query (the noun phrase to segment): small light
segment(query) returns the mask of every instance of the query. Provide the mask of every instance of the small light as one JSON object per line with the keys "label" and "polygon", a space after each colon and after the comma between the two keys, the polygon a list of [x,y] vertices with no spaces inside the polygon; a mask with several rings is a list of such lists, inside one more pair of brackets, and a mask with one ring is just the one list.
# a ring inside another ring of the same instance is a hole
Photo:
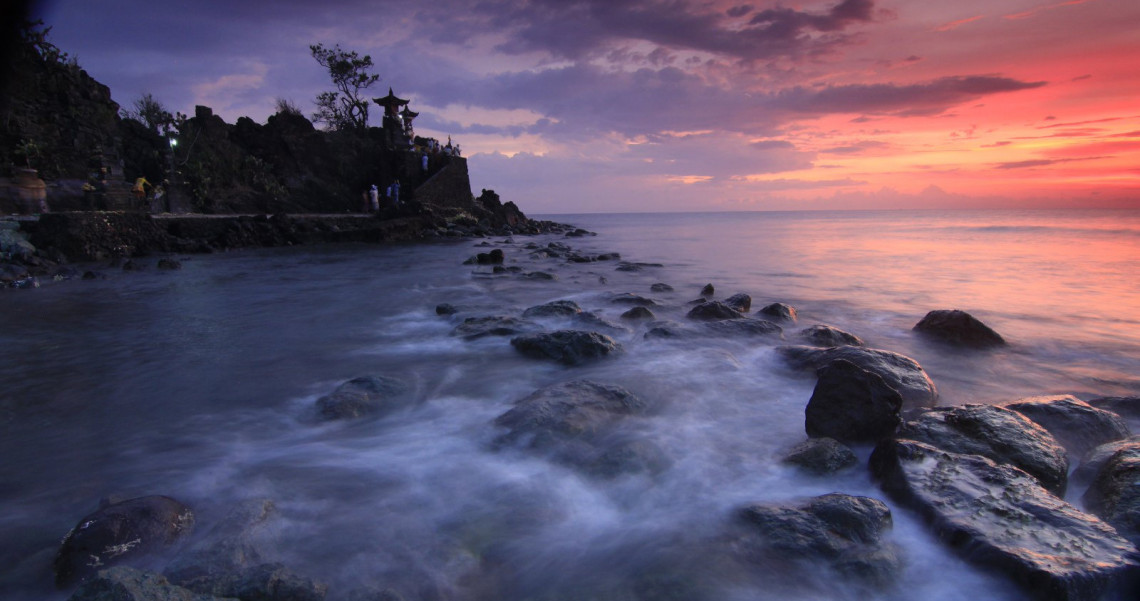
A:
{"label": "small light", "polygon": [[172,148],[176,146],[177,146],[178,141],[174,138],[171,138],[169,142],[169,143]]}

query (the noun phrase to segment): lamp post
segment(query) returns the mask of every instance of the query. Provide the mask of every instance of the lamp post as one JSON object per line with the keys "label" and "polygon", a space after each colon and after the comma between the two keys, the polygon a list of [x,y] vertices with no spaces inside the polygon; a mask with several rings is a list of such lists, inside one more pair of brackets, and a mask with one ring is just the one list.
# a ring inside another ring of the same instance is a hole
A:
{"label": "lamp post", "polygon": [[169,176],[167,180],[167,184],[164,191],[164,201],[166,212],[171,212],[172,205],[171,201],[171,197],[175,183],[176,176],[175,165],[175,159],[174,152],[179,140],[173,136],[168,134],[168,141],[170,150],[169,161]]}

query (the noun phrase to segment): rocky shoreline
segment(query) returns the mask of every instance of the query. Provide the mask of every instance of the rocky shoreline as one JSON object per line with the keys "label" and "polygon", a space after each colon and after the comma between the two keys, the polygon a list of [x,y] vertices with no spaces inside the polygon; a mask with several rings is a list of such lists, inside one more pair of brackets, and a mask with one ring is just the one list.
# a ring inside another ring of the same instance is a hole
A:
{"label": "rocky shoreline", "polygon": [[[633,294],[614,294],[612,303],[632,306],[621,318],[644,329],[646,338],[748,337],[775,347],[790,369],[815,375],[816,385],[804,409],[805,442],[788,451],[783,461],[823,480],[859,467],[858,456],[871,452],[866,468],[887,499],[921,517],[938,539],[978,567],[1004,575],[1033,598],[1044,600],[1135,600],[1140,587],[1140,444],[1127,425],[1140,419],[1140,398],[1079,399],[1069,396],[1022,399],[999,405],[938,406],[936,385],[915,360],[888,350],[867,348],[857,336],[823,324],[800,328],[794,307],[777,303],[751,314],[751,296],[742,292],[719,301],[711,284],[691,304],[683,321],[657,320],[658,302]],[[467,314],[462,307],[439,305],[435,313],[455,326],[451,335],[466,340],[498,338],[527,358],[567,366],[568,380],[533,391],[489,423],[488,452],[532,454],[581,472],[584,478],[605,480],[631,474],[651,478],[669,469],[673,458],[639,433],[636,423],[655,411],[656,402],[613,384],[572,377],[574,368],[618,357],[624,350],[609,334],[629,328],[609,322],[565,299],[530,307],[515,314]],[[79,520],[57,553],[56,577],[64,588],[80,584],[71,601],[115,599],[271,599],[322,600],[328,587],[291,567],[262,561],[264,539],[254,535],[275,519],[272,500],[243,503],[203,535],[190,535],[194,510],[158,494],[109,504]],[[659,599],[666,586],[671,598],[705,598],[733,577],[789,585],[835,578],[856,590],[881,591],[896,585],[907,560],[891,541],[892,511],[882,500],[839,492],[813,497],[743,505],[724,520],[721,532],[686,543],[693,548],[652,558],[654,570],[633,587],[639,600]],[[397,378],[368,374],[345,382],[315,402],[312,421],[374,419],[409,407],[408,385]],[[961,311],[932,311],[915,325],[916,332],[953,352],[1000,353],[1009,344],[981,322]],[[587,255],[562,242],[519,244],[510,239],[466,262],[496,275],[535,278],[506,266],[513,252],[570,262],[613,261],[616,269],[638,267],[613,254]],[[359,589],[337,599],[392,601],[405,598],[398,590]],[[127,566],[173,549],[175,557],[160,574]],[[1079,488],[1083,509],[1063,499]],[[565,327],[551,331],[537,320],[561,320]],[[478,569],[511,570],[510,566],[486,565]],[[97,569],[77,558],[96,557]],[[786,336],[804,344],[785,345]]]}

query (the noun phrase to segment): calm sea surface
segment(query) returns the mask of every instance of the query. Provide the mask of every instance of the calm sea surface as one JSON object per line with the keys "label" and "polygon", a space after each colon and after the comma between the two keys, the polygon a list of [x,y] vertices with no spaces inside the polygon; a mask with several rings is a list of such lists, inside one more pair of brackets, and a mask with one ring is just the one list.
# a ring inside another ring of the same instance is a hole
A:
{"label": "calm sea surface", "polygon": [[[1140,211],[964,211],[582,215],[553,217],[598,233],[586,238],[530,237],[488,240],[506,252],[507,265],[556,276],[544,282],[461,263],[481,249],[471,240],[400,246],[331,246],[184,257],[181,271],[124,272],[103,267],[107,280],[47,283],[37,291],[0,290],[0,596],[15,601],[67,598],[51,588],[50,564],[61,537],[103,497],[170,495],[194,507],[203,533],[241,499],[272,499],[280,512],[268,557],[327,583],[334,601],[361,587],[391,587],[409,599],[630,599],[667,547],[671,557],[716,535],[734,509],[751,502],[785,501],[834,491],[886,499],[861,468],[827,480],[805,477],[777,463],[784,451],[804,439],[803,414],[815,378],[786,369],[773,349],[796,342],[799,329],[822,322],[855,333],[872,346],[911,355],[929,371],[944,404],[993,403],[1042,394],[1140,395]],[[708,282],[720,299],[741,292],[752,295],[754,308],[781,301],[798,309],[799,322],[784,327],[784,340],[750,339],[645,340],[643,324],[614,336],[626,349],[620,357],[572,369],[525,358],[499,336],[470,341],[449,334],[465,317],[520,314],[527,307],[566,298],[616,324],[627,307],[610,303],[611,294],[630,292],[655,298],[658,318],[680,320]],[[597,480],[524,451],[493,451],[494,419],[537,388],[576,378],[621,385],[660,408],[638,425],[671,458],[671,466],[659,475]],[[898,588],[871,595],[832,579],[777,591],[727,575],[718,599],[1022,599],[1004,579],[957,560],[909,512],[890,503],[895,518],[891,539],[902,548],[907,564]],[[370,373],[400,378],[414,389],[416,407],[379,419],[326,423],[314,421],[313,402],[346,380]],[[931,309],[968,310],[1010,341],[1008,349],[981,353],[954,352],[914,337],[910,328]],[[582,254],[620,253],[624,261],[661,264],[620,272],[615,262],[574,263],[532,256],[527,244],[567,243]],[[437,317],[435,306],[446,301],[461,310],[455,317]],[[658,281],[673,286],[674,292],[649,292]]]}

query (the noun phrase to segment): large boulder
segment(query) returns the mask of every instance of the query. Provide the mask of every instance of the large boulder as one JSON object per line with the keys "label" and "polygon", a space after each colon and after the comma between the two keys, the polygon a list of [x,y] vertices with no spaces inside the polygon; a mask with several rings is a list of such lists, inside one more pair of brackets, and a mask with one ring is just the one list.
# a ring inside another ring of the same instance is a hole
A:
{"label": "large boulder", "polygon": [[320,418],[325,420],[350,419],[368,416],[382,416],[410,405],[413,401],[408,394],[409,387],[401,381],[390,377],[372,375],[359,377],[342,383],[330,394],[319,398],[315,403]]}
{"label": "large boulder", "polygon": [[709,301],[700,303],[694,307],[688,312],[687,317],[694,320],[707,321],[731,319],[744,319],[745,317],[741,312],[719,301]]}
{"label": "large boulder", "polygon": [[669,464],[664,454],[656,445],[619,427],[629,416],[643,415],[649,411],[650,405],[629,391],[619,386],[602,384],[586,380],[575,380],[542,388],[516,402],[513,408],[496,418],[495,425],[508,430],[495,439],[495,446],[525,448],[549,454],[555,461],[581,469],[594,475],[610,477],[625,473],[643,472],[656,473]]}
{"label": "large boulder", "polygon": [[818,324],[807,328],[799,332],[799,336],[804,339],[813,346],[822,347],[855,346],[864,346],[863,340],[854,335],[842,330],[828,325]]}
{"label": "large boulder", "polygon": [[968,313],[960,310],[936,310],[930,312],[914,326],[913,330],[929,337],[954,345],[975,348],[988,348],[1006,345],[1005,340],[996,332]]}
{"label": "large boulder", "polygon": [[623,347],[608,336],[599,333],[576,330],[561,330],[553,332],[522,335],[511,339],[511,345],[527,357],[552,360],[566,365],[575,366],[621,352]]}
{"label": "large boulder", "polygon": [[1019,412],[1047,430],[1075,457],[1083,457],[1091,450],[1104,444],[1124,439],[1131,435],[1124,420],[1117,414],[1094,407],[1070,395],[1058,395],[1028,398],[1005,404],[1004,407]]}
{"label": "large boulder", "polygon": [[188,589],[171,584],[163,575],[126,566],[116,566],[101,571],[83,584],[69,597],[67,601],[226,601],[216,596],[196,593]]}
{"label": "large boulder", "polygon": [[822,562],[843,577],[860,583],[880,586],[889,584],[897,578],[902,566],[895,547],[884,538],[893,525],[890,509],[878,499],[840,494],[829,494],[792,504],[753,504],[737,511],[738,534],[733,546],[749,561],[771,569],[811,570],[816,562]]}
{"label": "large boulder", "polygon": [[137,498],[106,505],[82,518],[64,538],[54,562],[56,582],[60,587],[69,586],[92,576],[98,569],[137,559],[169,546],[183,538],[193,530],[194,514],[190,508],[170,497],[157,495]]}
{"label": "large boulder", "polygon": [[1063,495],[1067,484],[1068,460],[1064,449],[1049,432],[1016,411],[997,406],[975,404],[949,408],[939,408],[924,412],[915,419],[904,423],[898,433],[898,437],[919,441],[952,453],[980,455],[998,463],[1016,466],[1038,479],[1042,486],[1058,495]]}
{"label": "large boulder", "polygon": [[1140,441],[1134,439],[1118,445],[1097,471],[1092,483],[1082,499],[1088,510],[1102,518],[1117,529],[1119,533],[1140,547]]}
{"label": "large boulder", "polygon": [[805,411],[805,430],[810,437],[830,437],[845,443],[874,442],[893,435],[901,421],[900,412],[903,401],[899,393],[884,382],[883,378],[848,361],[840,359],[832,362],[818,370],[818,381]]}
{"label": "large boulder", "polygon": [[932,407],[937,399],[937,389],[925,371],[915,360],[900,354],[883,350],[849,346],[822,349],[804,346],[788,346],[776,349],[792,368],[815,371],[833,361],[839,359],[843,359],[880,376],[887,385],[899,392],[906,406],[917,407]]}
{"label": "large boulder", "polygon": [[996,463],[982,456],[951,453],[916,441],[894,439],[880,444],[871,455],[870,468],[884,490],[897,502],[920,513],[937,535],[971,562],[1005,573],[1041,601],[1096,600],[1131,585],[1140,567],[1136,548],[1100,519],[1080,511],[1043,488],[1036,479],[1017,468]]}
{"label": "large boulder", "polygon": [[511,316],[496,315],[492,316],[474,317],[466,318],[462,323],[452,330],[451,335],[460,336],[468,340],[473,340],[489,336],[512,336],[541,329],[536,323],[527,319],[516,318]]}

